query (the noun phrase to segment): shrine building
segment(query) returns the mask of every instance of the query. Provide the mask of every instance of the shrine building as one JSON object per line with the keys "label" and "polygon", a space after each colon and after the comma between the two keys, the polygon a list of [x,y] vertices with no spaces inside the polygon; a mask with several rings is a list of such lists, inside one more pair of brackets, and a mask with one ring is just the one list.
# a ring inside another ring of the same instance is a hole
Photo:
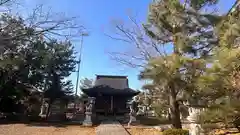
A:
{"label": "shrine building", "polygon": [[90,97],[94,97],[96,98],[95,103],[95,110],[97,114],[110,115],[121,115],[129,112],[129,108],[127,107],[127,103],[135,96],[141,92],[129,88],[129,84],[127,76],[120,76],[100,75],[96,75],[96,78],[94,86],[92,88],[82,89],[83,93],[84,93]]}

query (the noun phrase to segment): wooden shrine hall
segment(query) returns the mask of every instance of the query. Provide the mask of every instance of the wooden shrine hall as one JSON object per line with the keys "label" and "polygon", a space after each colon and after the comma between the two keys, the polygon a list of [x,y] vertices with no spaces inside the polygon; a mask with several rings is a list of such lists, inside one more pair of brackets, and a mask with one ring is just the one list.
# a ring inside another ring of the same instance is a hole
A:
{"label": "wooden shrine hall", "polygon": [[129,89],[129,85],[127,76],[118,76],[100,75],[96,75],[95,85],[91,88],[86,89],[82,89],[83,92],[90,97],[94,97],[96,98],[95,105],[95,110],[97,114],[112,115],[121,115],[129,112],[129,107],[128,109],[127,104],[132,98],[133,97],[140,93],[130,88]]}

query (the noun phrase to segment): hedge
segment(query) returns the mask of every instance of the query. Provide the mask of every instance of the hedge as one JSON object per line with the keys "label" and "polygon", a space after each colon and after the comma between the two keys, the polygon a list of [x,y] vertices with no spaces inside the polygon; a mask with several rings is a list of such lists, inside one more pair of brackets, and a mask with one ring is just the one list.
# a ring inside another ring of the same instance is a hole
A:
{"label": "hedge", "polygon": [[178,129],[167,129],[169,130],[165,130],[163,133],[163,135],[189,135],[189,131],[188,130]]}

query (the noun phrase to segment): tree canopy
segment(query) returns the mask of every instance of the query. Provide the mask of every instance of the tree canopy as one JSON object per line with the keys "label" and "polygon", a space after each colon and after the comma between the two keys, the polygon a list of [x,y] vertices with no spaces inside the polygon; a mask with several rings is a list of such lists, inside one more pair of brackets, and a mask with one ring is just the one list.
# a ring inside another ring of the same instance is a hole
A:
{"label": "tree canopy", "polygon": [[[64,38],[61,40],[46,35],[54,31],[55,35],[57,29],[62,30],[70,28],[64,25],[70,20],[52,21],[45,20],[44,22],[32,22],[32,25],[23,18],[6,13],[0,15],[1,24],[0,25],[1,30],[0,35],[0,99],[0,111],[5,111],[10,112],[19,111],[18,107],[28,96],[34,92],[36,92],[40,95],[37,97],[40,103],[40,97],[44,98],[49,98],[51,103],[58,98],[66,98],[67,95],[71,95],[72,91],[72,86],[71,81],[65,80],[75,69],[76,62],[75,57],[75,52],[71,42]],[[38,26],[45,24],[45,29],[39,30]],[[34,25],[34,23],[38,24],[40,25]]]}

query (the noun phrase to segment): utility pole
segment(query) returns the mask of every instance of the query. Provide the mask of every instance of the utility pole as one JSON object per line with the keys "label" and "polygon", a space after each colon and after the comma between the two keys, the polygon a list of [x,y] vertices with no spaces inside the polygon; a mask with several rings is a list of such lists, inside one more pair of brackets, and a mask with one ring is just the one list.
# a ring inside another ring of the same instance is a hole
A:
{"label": "utility pole", "polygon": [[236,0],[234,4],[233,5],[230,10],[229,10],[227,15],[228,15],[236,11],[237,10],[239,10],[240,2],[240,0]]}
{"label": "utility pole", "polygon": [[[81,63],[82,55],[83,42],[83,38],[84,36],[88,36],[88,33],[82,33],[81,36],[80,48],[79,53],[78,64],[77,73],[77,77],[75,89],[75,98],[77,98],[78,89],[79,81],[79,75]],[[75,99],[74,109],[76,109],[76,101]]]}

